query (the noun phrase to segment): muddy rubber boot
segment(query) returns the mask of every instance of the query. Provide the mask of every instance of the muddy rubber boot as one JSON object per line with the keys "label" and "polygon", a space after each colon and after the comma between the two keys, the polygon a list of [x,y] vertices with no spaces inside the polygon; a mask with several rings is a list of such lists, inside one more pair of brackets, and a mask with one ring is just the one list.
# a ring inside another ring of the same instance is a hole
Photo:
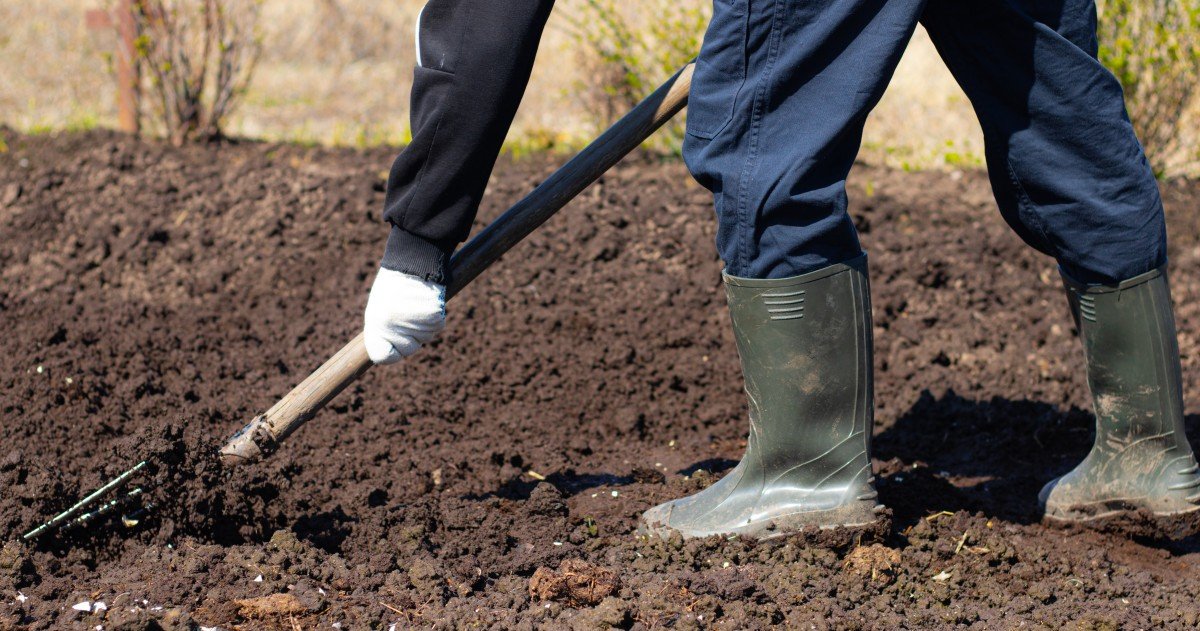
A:
{"label": "muddy rubber boot", "polygon": [[1073,315],[1083,343],[1097,426],[1095,444],[1085,460],[1072,471],[1046,485],[1039,495],[1046,520],[1069,523],[1096,523],[1129,518],[1163,520],[1177,519],[1200,509],[1200,473],[1184,431],[1180,359],[1165,267],[1112,286],[1086,286],[1062,274]]}
{"label": "muddy rubber boot", "polygon": [[719,534],[763,538],[785,535],[809,527],[859,526],[874,523],[878,513],[869,450],[873,416],[872,331],[866,255],[857,259],[793,278],[776,280],[751,280],[725,276],[724,281],[749,401],[750,432],[744,458],[728,475],[701,492],[654,507],[642,516],[639,532],[669,538],[674,531],[687,538]]}

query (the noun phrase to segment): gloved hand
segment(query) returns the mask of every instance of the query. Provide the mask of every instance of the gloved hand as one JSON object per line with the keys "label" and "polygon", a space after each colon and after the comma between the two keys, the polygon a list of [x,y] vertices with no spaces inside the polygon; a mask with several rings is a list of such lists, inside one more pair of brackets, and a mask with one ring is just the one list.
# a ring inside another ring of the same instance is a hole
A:
{"label": "gloved hand", "polygon": [[375,364],[391,364],[413,354],[424,344],[432,340],[443,330],[445,321],[445,290],[444,286],[396,271],[380,268],[370,291],[364,319],[364,340],[369,357]]}

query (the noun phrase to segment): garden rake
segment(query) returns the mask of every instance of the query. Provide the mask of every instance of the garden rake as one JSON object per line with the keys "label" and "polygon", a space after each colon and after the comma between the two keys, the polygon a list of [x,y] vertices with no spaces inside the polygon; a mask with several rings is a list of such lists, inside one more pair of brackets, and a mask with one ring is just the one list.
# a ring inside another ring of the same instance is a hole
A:
{"label": "garden rake", "polygon": [[[508,251],[575,198],[686,106],[694,64],[688,64],[551,176],[467,243],[449,262],[451,281],[446,289],[446,300],[451,299]],[[234,466],[272,454],[291,434],[310,420],[348,385],[372,367],[360,333],[261,416],[255,417],[225,443],[219,453],[223,465]],[[81,526],[94,522],[99,518],[121,512],[124,525],[134,527],[154,504],[137,504],[148,492],[139,486],[126,490],[149,465],[145,459],[103,485],[66,510],[24,535],[27,541],[62,528]]]}

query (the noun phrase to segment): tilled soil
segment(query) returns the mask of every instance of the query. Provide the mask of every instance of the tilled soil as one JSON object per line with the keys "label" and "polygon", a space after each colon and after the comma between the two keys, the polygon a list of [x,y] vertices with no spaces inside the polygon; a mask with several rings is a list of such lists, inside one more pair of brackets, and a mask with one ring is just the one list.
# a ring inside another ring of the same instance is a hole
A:
{"label": "tilled soil", "polygon": [[[871,257],[877,352],[876,464],[881,498],[894,511],[890,523],[871,532],[810,534],[763,544],[737,540],[647,542],[632,534],[641,510],[703,487],[738,461],[746,432],[741,378],[720,284],[709,199],[678,163],[637,156],[618,168],[453,301],[448,334],[409,362],[371,371],[269,460],[228,474],[210,457],[215,444],[270,405],[355,333],[387,230],[378,220],[390,150],[362,152],[247,143],[173,148],[106,133],[29,137],[0,129],[8,149],[0,158],[0,514],[0,628],[158,629],[461,628],[751,628],[783,623],[792,628],[1195,628],[1200,618],[1200,539],[1164,540],[1048,528],[1036,520],[1036,491],[1084,457],[1092,427],[1081,357],[1053,263],[1022,245],[997,216],[983,173],[902,173],[860,165],[853,178],[854,214]],[[1172,259],[1192,437],[1200,426],[1200,185],[1165,185],[1173,232]],[[149,453],[157,456],[141,479],[156,508],[131,527],[112,520],[22,545],[20,534]],[[500,165],[480,220],[493,218],[555,168],[552,158],[537,158]]]}

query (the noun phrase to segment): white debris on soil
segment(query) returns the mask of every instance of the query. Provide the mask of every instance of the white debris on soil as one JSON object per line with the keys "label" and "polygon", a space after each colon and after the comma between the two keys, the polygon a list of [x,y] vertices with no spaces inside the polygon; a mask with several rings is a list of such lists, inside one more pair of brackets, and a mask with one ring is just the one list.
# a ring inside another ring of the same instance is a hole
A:
{"label": "white debris on soil", "polygon": [[28,597],[21,592],[19,590],[16,600],[21,603],[25,603],[28,599]]}
{"label": "white debris on soil", "polygon": [[254,580],[253,578],[253,582],[259,583],[263,582],[263,575],[259,574],[259,576],[258,574]]}
{"label": "white debris on soil", "polygon": [[103,601],[95,601],[92,606],[92,612],[104,611],[108,609],[107,604]]}
{"label": "white debris on soil", "polygon": [[951,575],[949,571],[944,570],[931,578],[935,581],[943,582],[949,579]]}
{"label": "white debris on soil", "polygon": [[614,489],[611,493],[612,498],[613,497],[617,497],[619,496],[619,492],[615,490]]}
{"label": "white debris on soil", "polygon": [[90,601],[85,600],[75,604],[71,606],[73,610],[87,612],[91,612],[92,604]]}

